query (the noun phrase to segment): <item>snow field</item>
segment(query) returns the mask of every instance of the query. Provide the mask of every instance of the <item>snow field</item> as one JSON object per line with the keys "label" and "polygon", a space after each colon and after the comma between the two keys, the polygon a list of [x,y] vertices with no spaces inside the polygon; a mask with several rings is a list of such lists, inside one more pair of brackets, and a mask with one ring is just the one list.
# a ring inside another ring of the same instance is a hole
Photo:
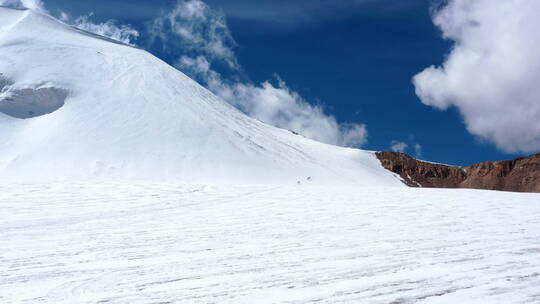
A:
{"label": "snow field", "polygon": [[123,184],[76,183],[72,184],[2,184],[0,191],[0,303],[375,303],[540,303],[540,195],[481,191],[383,188],[340,188],[308,186],[282,187],[218,187],[165,184]]}

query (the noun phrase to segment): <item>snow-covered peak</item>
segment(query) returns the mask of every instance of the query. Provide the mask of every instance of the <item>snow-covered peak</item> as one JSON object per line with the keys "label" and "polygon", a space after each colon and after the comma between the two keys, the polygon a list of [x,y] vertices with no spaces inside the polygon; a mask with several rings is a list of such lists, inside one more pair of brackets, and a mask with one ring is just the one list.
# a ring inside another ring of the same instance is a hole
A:
{"label": "snow-covered peak", "polygon": [[285,184],[298,183],[354,183],[360,186],[399,186],[400,182],[380,166],[372,152],[336,147],[309,140],[285,130],[274,128],[246,116],[177,70],[145,51],[68,26],[44,14],[30,10],[0,8],[0,179],[20,180],[129,179],[177,181],[196,183],[268,183]]}

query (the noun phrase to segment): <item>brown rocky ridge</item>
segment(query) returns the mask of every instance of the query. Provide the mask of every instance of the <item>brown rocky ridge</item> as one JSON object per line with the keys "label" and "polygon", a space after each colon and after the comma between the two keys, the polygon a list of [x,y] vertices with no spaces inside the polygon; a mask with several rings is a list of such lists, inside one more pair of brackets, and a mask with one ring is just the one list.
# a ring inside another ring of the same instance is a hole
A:
{"label": "brown rocky ridge", "polygon": [[510,160],[490,162],[484,162],[464,167],[444,165],[417,160],[403,153],[395,152],[377,152],[376,156],[380,160],[383,167],[399,175],[404,183],[411,187],[448,188],[461,188],[495,190],[521,192],[540,192],[540,154]]}

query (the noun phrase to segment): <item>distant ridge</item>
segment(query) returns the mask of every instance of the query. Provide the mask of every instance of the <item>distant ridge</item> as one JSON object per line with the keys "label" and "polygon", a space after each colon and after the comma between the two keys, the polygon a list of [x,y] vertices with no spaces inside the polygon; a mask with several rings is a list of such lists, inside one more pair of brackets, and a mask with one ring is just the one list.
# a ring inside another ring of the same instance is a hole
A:
{"label": "distant ridge", "polygon": [[438,164],[417,160],[403,153],[395,152],[377,152],[376,155],[381,162],[383,167],[399,175],[407,186],[416,187],[445,188],[464,188],[508,191],[521,192],[540,192],[540,154],[509,160],[490,162],[483,162],[464,167],[452,166]]}

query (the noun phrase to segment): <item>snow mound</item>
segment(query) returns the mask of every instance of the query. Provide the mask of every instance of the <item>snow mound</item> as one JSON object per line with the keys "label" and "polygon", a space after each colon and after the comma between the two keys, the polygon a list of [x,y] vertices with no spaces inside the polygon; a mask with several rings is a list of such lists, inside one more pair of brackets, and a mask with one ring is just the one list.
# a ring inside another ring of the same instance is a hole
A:
{"label": "snow mound", "polygon": [[250,118],[220,99],[188,77],[147,52],[68,26],[53,18],[34,11],[0,8],[0,179],[27,181],[44,180],[161,180],[197,183],[211,183],[340,184],[347,183],[362,186],[401,186],[399,180],[382,168],[372,152],[331,146],[303,138],[288,131],[272,127]]}

